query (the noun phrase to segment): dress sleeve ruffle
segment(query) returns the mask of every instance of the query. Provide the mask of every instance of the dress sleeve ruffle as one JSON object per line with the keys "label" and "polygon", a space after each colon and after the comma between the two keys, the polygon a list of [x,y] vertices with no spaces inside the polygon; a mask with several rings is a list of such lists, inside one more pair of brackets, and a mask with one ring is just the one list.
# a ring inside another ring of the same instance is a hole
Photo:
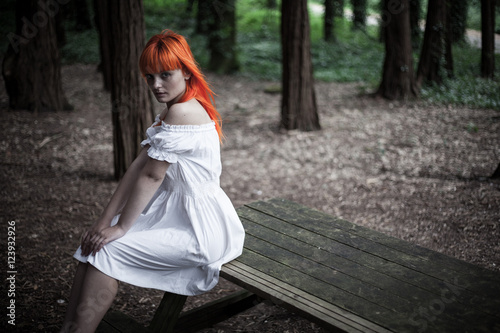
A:
{"label": "dress sleeve ruffle", "polygon": [[[163,123],[156,126],[149,127],[146,132],[146,139],[141,142],[142,147],[149,145],[148,151],[147,152],[149,157],[161,161],[165,161],[169,163],[178,163],[179,157],[192,151],[195,147],[197,143],[197,133],[203,132],[208,126],[182,126],[168,125]],[[210,124],[212,128],[215,125]]]}

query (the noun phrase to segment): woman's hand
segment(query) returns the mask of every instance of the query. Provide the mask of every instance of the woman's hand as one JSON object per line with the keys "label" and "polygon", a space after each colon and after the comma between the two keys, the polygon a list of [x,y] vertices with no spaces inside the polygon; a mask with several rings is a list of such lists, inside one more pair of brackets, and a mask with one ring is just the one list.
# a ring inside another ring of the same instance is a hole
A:
{"label": "woman's hand", "polygon": [[125,235],[126,231],[118,225],[114,225],[100,230],[96,229],[92,229],[84,233],[81,244],[82,251],[82,255],[87,256],[91,254],[94,255],[99,251],[107,244]]}

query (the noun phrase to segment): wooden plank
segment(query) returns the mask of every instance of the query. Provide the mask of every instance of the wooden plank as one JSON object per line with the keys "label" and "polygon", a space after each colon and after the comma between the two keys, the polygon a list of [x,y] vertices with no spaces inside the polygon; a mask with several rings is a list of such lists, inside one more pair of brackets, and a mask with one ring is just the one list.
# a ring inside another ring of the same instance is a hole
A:
{"label": "wooden plank", "polygon": [[[476,308],[492,315],[498,315],[498,311],[496,306],[480,295],[455,286],[450,282],[431,277],[395,263],[384,261],[380,258],[336,242],[324,236],[309,232],[266,215],[262,216],[258,211],[252,219],[259,220],[258,224],[242,217],[247,233],[266,240],[289,250],[296,249],[292,252],[310,259],[318,258],[317,262],[325,264],[324,260],[328,260],[328,267],[357,278],[383,289],[389,289],[398,296],[415,302],[426,299],[430,297],[456,301],[465,305]],[[321,248],[309,244],[323,244]],[[282,238],[287,236],[291,239]]]}
{"label": "wooden plank", "polygon": [[[464,327],[477,328],[477,331],[483,331],[487,332],[493,328],[496,328],[495,319],[490,316],[469,307],[460,305],[454,298],[447,298],[442,296],[448,296],[443,294],[443,290],[439,290],[435,296],[428,294],[429,298],[423,299],[421,304],[414,302],[415,308],[413,312],[405,311],[406,321],[414,326],[423,324],[436,330],[450,329],[450,324],[458,330]],[[295,225],[291,229],[300,229],[290,233],[298,238],[302,237],[308,231]],[[269,221],[274,219],[269,215],[265,221],[260,221],[262,215],[257,215],[256,218],[263,225],[257,226],[257,229],[269,226]],[[243,223],[251,236],[252,233],[248,227],[248,222],[243,218]],[[254,243],[253,246],[245,246],[248,248],[260,250]],[[455,286],[451,286],[452,290],[448,289],[444,290],[450,292],[456,292]],[[283,254],[280,261],[287,260],[287,254]],[[290,230],[290,225],[282,221],[286,226],[284,230]],[[295,245],[296,241],[290,238],[288,242]],[[274,245],[277,241],[273,234],[274,240],[270,241]],[[275,253],[267,253],[271,257],[275,258]],[[282,246],[282,248],[288,250],[290,246]],[[239,211],[240,217],[247,216]],[[438,313],[440,316],[433,316],[432,313]],[[364,253],[358,249],[354,249],[359,253]],[[257,267],[262,267],[255,263],[251,263]],[[447,281],[439,281],[444,285]],[[399,287],[400,283],[394,286]],[[246,260],[243,255],[242,260]],[[301,253],[295,253],[297,256]],[[463,317],[468,319],[459,319]],[[265,230],[264,233],[270,232]],[[308,241],[306,236],[305,242]],[[441,310],[440,306],[444,307]]]}
{"label": "wooden plank", "polygon": [[[439,272],[447,274],[443,277],[437,276],[439,278],[453,280],[453,276],[462,275],[460,280],[464,280],[464,285],[472,289],[472,291],[483,291],[485,287],[487,293],[495,293],[500,294],[500,274],[466,262],[410,243],[369,229],[334,217],[328,214],[282,199],[272,199],[266,202],[261,201],[249,204],[248,207],[264,212],[285,220],[290,223],[302,221],[305,221],[316,226],[320,224],[326,225],[330,230],[332,226],[339,229],[347,232],[379,243],[385,246],[413,256],[419,257],[427,262],[431,262],[434,265],[430,268],[434,274]],[[492,283],[471,283],[478,279],[482,280],[486,280]],[[423,263],[417,260],[417,263]]]}
{"label": "wooden plank", "polygon": [[[323,236],[311,233],[308,234],[302,233],[299,239],[293,238],[286,234],[284,234],[252,221],[242,218],[246,229],[247,235],[251,235],[280,247],[300,256],[306,260],[310,260],[316,264],[325,266],[336,273],[339,272],[367,284],[381,289],[385,289],[397,296],[412,301],[417,301],[420,299],[425,299],[434,294],[386,274],[333,253],[326,248],[313,245],[311,244],[325,244],[325,239]],[[394,290],[394,285],[400,285],[400,289]],[[255,249],[255,247],[248,244],[248,248]]]}
{"label": "wooden plank", "polygon": [[[326,225],[320,234],[316,229],[316,233],[305,229],[297,222],[291,224],[286,221],[272,217],[269,212],[265,213],[246,207],[242,207],[238,211],[241,218],[248,218],[265,227],[285,233],[307,242],[308,238],[318,235],[324,239],[318,240],[318,244],[323,244],[321,248],[382,273],[429,291],[437,295],[448,294],[453,290],[453,299],[458,298],[460,302],[469,306],[475,306],[488,313],[494,315],[498,314],[498,298],[488,298],[489,294],[474,292],[468,291],[463,288],[463,283],[456,274],[449,280],[443,280],[420,271],[420,269],[410,267],[400,260],[390,261],[379,254],[369,253],[370,247],[375,253],[377,244],[373,243],[369,246],[365,245],[362,251],[355,243],[368,241],[358,236],[346,236],[344,231],[338,229],[333,231],[326,229],[335,229],[334,227]],[[398,251],[392,250],[397,253],[385,252],[386,256],[392,259],[398,256]],[[309,227],[309,220],[306,225]],[[314,224],[311,229],[315,228]]]}
{"label": "wooden plank", "polygon": [[308,294],[297,288],[274,278],[238,261],[232,261],[222,267],[221,276],[228,280],[241,286],[255,293],[263,298],[272,300],[275,304],[280,305],[293,311],[333,331],[358,332],[390,332],[382,327],[355,315],[341,308]]}
{"label": "wooden plank", "polygon": [[342,289],[318,279],[313,278],[304,273],[254,252],[248,250],[236,260],[249,266],[257,268],[260,272],[286,284],[293,286],[301,290],[303,294],[308,294],[319,298],[327,302],[375,323],[380,326],[398,331],[404,328],[408,329],[407,318],[399,313],[364,298],[348,292]]}
{"label": "wooden plank", "polygon": [[151,332],[149,329],[138,323],[135,320],[121,312],[113,310],[107,312],[97,329],[96,332],[100,332],[105,333],[113,332],[132,333]]}
{"label": "wooden plank", "polygon": [[196,332],[204,328],[208,328],[233,316],[254,306],[259,303],[256,295],[245,290],[243,290],[201,306],[186,312],[181,313],[173,332],[186,333]]}
{"label": "wooden plank", "polygon": [[[469,327],[471,322],[486,324],[496,322],[492,317],[454,302],[445,303],[434,295],[425,300],[421,300],[421,304],[415,303],[406,305],[398,301],[397,297],[383,290],[376,293],[367,292],[368,287],[359,281],[355,281],[346,276],[337,278],[334,274],[329,273],[333,270],[318,270],[317,268],[297,263],[290,259],[290,253],[279,254],[276,249],[266,252],[263,244],[252,244],[249,248],[256,249],[264,256],[271,254],[267,258],[270,263],[260,258],[258,263],[255,258],[249,259],[250,250],[237,260],[246,263],[251,263],[252,268],[257,266],[259,270],[280,280],[290,284],[311,294],[357,313],[364,318],[372,320],[378,320],[380,316],[372,316],[373,313],[385,311],[384,322],[376,322],[381,325],[386,324],[390,328],[397,330],[398,326],[418,323],[407,319],[421,317],[414,309],[422,309],[427,312],[433,310],[432,306],[436,304],[443,307],[443,309],[438,308],[439,316],[427,325],[435,331],[442,331],[444,326],[448,329],[454,327],[458,330],[464,327]],[[332,288],[338,288],[360,298],[354,297],[342,298],[342,294]],[[383,309],[392,303],[399,305],[389,308],[393,312],[388,312]],[[329,298],[329,294],[338,294],[333,298]],[[321,288],[315,288],[310,285],[321,286]],[[246,236],[252,241],[252,236]],[[394,288],[399,287],[395,284]]]}
{"label": "wooden plank", "polygon": [[[372,285],[324,265],[318,263],[270,243],[260,240],[247,233],[245,241],[247,248],[267,258],[271,261],[275,261],[281,265],[284,265],[301,273],[305,276],[304,281],[297,282],[306,284],[313,280],[313,283],[321,282],[371,302],[394,312],[398,312],[405,311],[411,308],[412,304],[406,299],[401,298],[396,295],[389,293],[385,290]],[[312,294],[320,298],[324,295],[324,290],[319,290],[320,294]],[[238,261],[245,262],[246,258],[244,257]]]}

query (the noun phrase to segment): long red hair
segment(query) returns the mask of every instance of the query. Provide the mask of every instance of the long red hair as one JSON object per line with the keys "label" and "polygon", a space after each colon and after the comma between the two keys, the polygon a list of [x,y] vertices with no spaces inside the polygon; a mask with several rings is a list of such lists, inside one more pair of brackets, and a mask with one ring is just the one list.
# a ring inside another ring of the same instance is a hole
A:
{"label": "long red hair", "polygon": [[149,73],[157,73],[170,70],[181,69],[186,73],[192,74],[190,79],[186,81],[186,90],[179,103],[187,101],[194,98],[203,106],[209,116],[214,121],[220,140],[223,136],[221,126],[221,118],[215,106],[214,94],[206,81],[204,76],[195,60],[188,44],[184,37],[168,29],[150,38],[141,55],[139,63],[140,69],[143,76]]}

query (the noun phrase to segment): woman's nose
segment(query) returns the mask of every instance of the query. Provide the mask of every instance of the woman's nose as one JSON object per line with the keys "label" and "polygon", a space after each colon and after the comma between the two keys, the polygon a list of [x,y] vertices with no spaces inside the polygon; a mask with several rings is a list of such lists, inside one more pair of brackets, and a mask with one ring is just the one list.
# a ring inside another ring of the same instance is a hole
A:
{"label": "woman's nose", "polygon": [[155,88],[159,88],[161,85],[160,79],[156,77],[154,77],[153,85],[151,85]]}

